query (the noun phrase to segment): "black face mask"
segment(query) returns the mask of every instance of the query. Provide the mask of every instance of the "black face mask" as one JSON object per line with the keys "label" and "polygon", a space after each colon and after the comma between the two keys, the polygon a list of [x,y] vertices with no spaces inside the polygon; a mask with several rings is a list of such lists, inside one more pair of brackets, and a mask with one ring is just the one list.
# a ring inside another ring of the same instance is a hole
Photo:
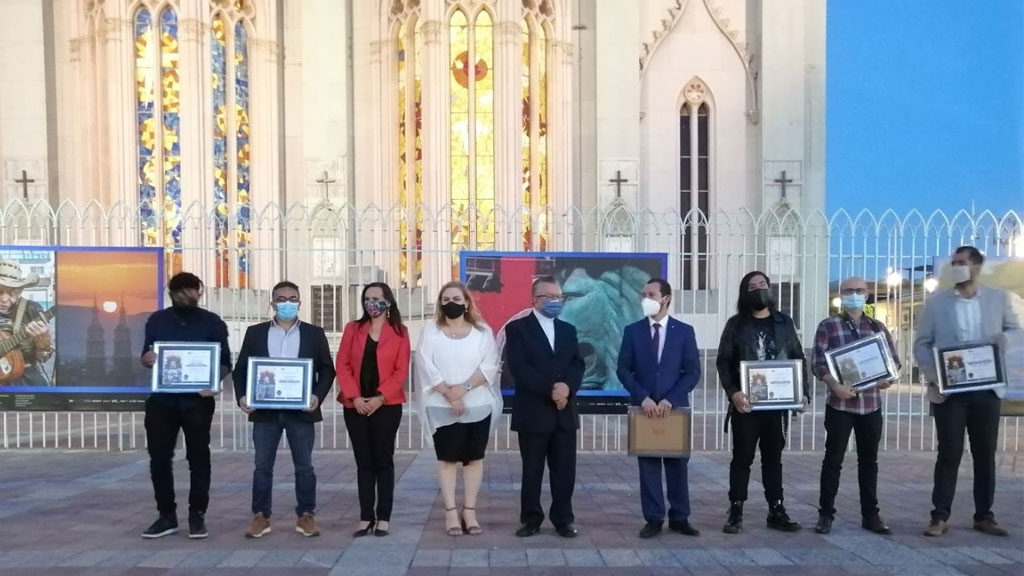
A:
{"label": "black face mask", "polygon": [[772,301],[771,296],[771,291],[768,289],[758,289],[744,293],[744,301],[749,308],[755,311],[759,311],[769,307]]}
{"label": "black face mask", "polygon": [[187,313],[198,309],[198,301],[195,299],[183,293],[176,293],[171,295],[172,305],[175,311]]}
{"label": "black face mask", "polygon": [[466,310],[466,305],[454,302],[448,302],[442,305],[442,310],[445,316],[449,319],[456,319],[464,315]]}

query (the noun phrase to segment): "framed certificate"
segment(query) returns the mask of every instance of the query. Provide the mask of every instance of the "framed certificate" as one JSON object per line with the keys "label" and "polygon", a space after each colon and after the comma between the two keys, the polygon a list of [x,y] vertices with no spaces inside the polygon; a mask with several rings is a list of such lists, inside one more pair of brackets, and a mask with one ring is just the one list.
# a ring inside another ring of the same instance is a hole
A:
{"label": "framed certificate", "polygon": [[152,372],[152,391],[162,393],[196,393],[206,389],[219,393],[221,388],[220,367],[220,343],[174,342],[155,342],[152,350],[157,356]]}
{"label": "framed certificate", "polygon": [[747,397],[751,410],[789,410],[803,408],[803,360],[776,360],[774,361],[741,361],[740,366],[741,390]]}
{"label": "framed certificate", "polygon": [[310,405],[312,389],[313,367],[313,359],[295,359],[250,357],[248,361],[248,369],[246,387],[246,397],[249,407],[255,409],[295,410],[306,410]]}
{"label": "framed certificate", "polygon": [[691,409],[687,407],[675,408],[663,418],[648,418],[641,408],[633,406],[628,409],[628,436],[627,453],[631,456],[657,457],[672,458],[689,457],[691,452]]}
{"label": "framed certificate", "polygon": [[971,391],[999,388],[1007,385],[1005,361],[1000,346],[992,342],[982,342],[978,341],[934,348],[934,356],[938,378],[938,386],[940,394],[952,394]]}
{"label": "framed certificate", "polygon": [[824,353],[830,374],[841,383],[858,392],[874,388],[883,382],[898,379],[899,370],[892,356],[890,348],[884,335],[879,333]]}

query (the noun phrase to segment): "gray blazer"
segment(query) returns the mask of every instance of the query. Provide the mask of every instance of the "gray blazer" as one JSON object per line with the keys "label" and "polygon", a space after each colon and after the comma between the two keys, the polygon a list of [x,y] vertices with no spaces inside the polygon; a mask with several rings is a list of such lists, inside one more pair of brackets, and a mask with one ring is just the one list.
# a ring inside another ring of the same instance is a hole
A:
{"label": "gray blazer", "polygon": [[[955,290],[949,289],[934,294],[926,300],[922,316],[914,342],[914,357],[928,384],[928,395],[931,402],[940,403],[945,401],[946,396],[939,394],[936,383],[937,378],[933,347],[957,344],[960,340],[957,328],[956,302],[959,297]],[[993,340],[1008,331],[1021,330],[1023,322],[1015,309],[1015,300],[1020,300],[1016,295],[1001,289],[987,286],[979,286],[977,296],[981,305],[981,330],[983,339]],[[1001,399],[1005,393],[1005,387],[994,390]]]}

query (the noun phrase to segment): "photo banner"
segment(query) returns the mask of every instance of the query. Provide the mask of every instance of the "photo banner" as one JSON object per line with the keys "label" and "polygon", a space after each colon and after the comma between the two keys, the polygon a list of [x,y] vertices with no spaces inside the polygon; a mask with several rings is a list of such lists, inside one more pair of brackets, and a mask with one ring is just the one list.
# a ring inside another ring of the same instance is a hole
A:
{"label": "photo banner", "polygon": [[[583,382],[578,398],[581,412],[593,414],[626,413],[630,398],[616,375],[617,360],[624,328],[643,317],[641,305],[643,287],[651,278],[667,276],[667,253],[464,252],[460,252],[460,278],[467,285],[485,320],[495,332],[499,349],[503,349],[505,324],[532,312],[531,286],[536,276],[551,275],[561,283],[566,300],[564,309],[559,318],[576,326],[580,350],[586,365]],[[514,380],[504,365],[505,356],[502,352],[501,387],[506,398],[514,393]],[[511,402],[505,402],[506,410],[511,409]]]}
{"label": "photo banner", "polygon": [[160,248],[101,248],[0,246],[0,411],[141,411],[150,389],[150,372],[140,364],[146,320],[154,311],[163,308],[164,276],[164,250]]}

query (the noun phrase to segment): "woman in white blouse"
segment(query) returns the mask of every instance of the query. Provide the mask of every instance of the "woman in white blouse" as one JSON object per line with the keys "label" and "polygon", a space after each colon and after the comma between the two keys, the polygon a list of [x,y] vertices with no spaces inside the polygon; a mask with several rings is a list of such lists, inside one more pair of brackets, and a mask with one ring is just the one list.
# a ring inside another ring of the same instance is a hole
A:
{"label": "woman in white blouse", "polygon": [[[483,532],[476,518],[476,503],[483,476],[483,458],[491,434],[499,421],[502,410],[502,398],[497,374],[499,358],[492,330],[482,321],[466,287],[461,282],[450,282],[442,287],[437,301],[435,322],[424,325],[416,351],[416,382],[418,390],[420,418],[428,439],[433,443],[439,463],[439,481],[445,507],[445,530],[450,537],[463,534],[478,535]],[[462,513],[457,512],[455,496],[457,468],[460,461],[463,466],[464,499]]]}

